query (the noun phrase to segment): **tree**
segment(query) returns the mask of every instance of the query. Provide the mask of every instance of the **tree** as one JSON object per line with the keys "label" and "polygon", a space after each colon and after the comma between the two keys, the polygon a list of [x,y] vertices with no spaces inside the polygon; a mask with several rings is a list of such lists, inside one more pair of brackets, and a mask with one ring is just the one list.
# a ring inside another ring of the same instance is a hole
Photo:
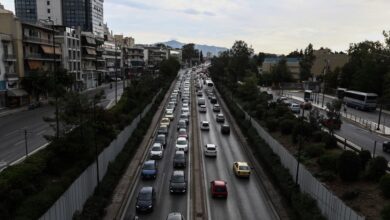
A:
{"label": "tree", "polygon": [[182,50],[182,57],[183,61],[187,63],[191,63],[192,59],[197,58],[198,58],[198,55],[196,50],[195,49],[195,44],[191,43],[183,45]]}
{"label": "tree", "polygon": [[302,58],[303,56],[302,50],[300,51],[296,50],[294,51],[289,53],[286,57],[291,58]]}
{"label": "tree", "polygon": [[310,77],[312,76],[311,69],[313,65],[315,58],[314,54],[313,53],[313,45],[310,43],[306,48],[303,54],[303,57],[301,61],[299,62],[300,66],[300,79],[301,81],[306,80]]}
{"label": "tree", "polygon": [[326,103],[327,111],[326,113],[328,121],[329,121],[329,126],[327,127],[329,131],[329,133],[333,136],[336,125],[341,124],[341,122],[342,124],[340,111],[342,106],[342,101],[340,100],[334,100],[330,103]]}
{"label": "tree", "polygon": [[256,100],[256,99],[258,95],[259,91],[257,87],[257,81],[256,74],[252,73],[248,73],[248,75],[244,80],[238,87],[238,92],[241,97],[242,100],[247,101],[251,101]]}
{"label": "tree", "polygon": [[324,76],[325,80],[326,87],[330,88],[334,88],[335,90],[338,86],[338,81],[340,73],[341,73],[341,69],[338,67],[336,67],[334,71],[330,71]]}
{"label": "tree", "polygon": [[200,51],[200,62],[203,63],[204,61],[204,59],[202,51]]}
{"label": "tree", "polygon": [[228,67],[228,71],[230,75],[231,81],[235,83],[240,80],[242,80],[245,76],[246,70],[250,69],[250,56],[253,54],[254,50],[250,47],[248,46],[246,42],[242,41],[236,41],[229,52],[229,54],[231,58]]}
{"label": "tree", "polygon": [[279,62],[276,66],[272,68],[271,72],[272,76],[272,81],[277,84],[283,83],[284,82],[288,82],[292,81],[292,75],[287,65],[287,60],[283,58]]}

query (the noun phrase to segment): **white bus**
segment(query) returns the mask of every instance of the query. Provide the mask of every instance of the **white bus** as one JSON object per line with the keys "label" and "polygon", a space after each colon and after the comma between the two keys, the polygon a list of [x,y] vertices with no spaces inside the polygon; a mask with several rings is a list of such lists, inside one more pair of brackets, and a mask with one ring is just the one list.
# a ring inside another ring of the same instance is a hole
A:
{"label": "white bus", "polygon": [[346,90],[344,94],[344,101],[347,106],[351,107],[355,107],[356,109],[367,110],[375,110],[377,106],[377,94],[373,93],[366,93],[357,91],[347,90]]}

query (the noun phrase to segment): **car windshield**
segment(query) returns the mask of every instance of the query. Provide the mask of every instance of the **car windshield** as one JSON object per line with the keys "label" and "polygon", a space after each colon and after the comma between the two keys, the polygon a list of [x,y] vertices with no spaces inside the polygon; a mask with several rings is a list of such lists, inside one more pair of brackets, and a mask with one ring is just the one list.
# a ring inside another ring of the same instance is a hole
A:
{"label": "car windshield", "polygon": [[210,125],[207,123],[203,123],[204,128],[205,127],[208,127]]}
{"label": "car windshield", "polygon": [[146,164],[144,164],[143,168],[146,170],[154,170],[155,166],[154,168],[154,164],[150,163]]}
{"label": "car windshield", "polygon": [[175,159],[183,159],[184,158],[184,154],[176,154],[175,157]]}
{"label": "car windshield", "polygon": [[141,200],[151,200],[152,196],[152,194],[148,192],[140,192],[139,195],[138,199],[139,198]]}
{"label": "car windshield", "polygon": [[179,135],[186,135],[186,131],[182,130],[180,130],[179,133]]}
{"label": "car windshield", "polygon": [[152,151],[161,151],[161,148],[158,146],[154,146],[153,148],[152,146]]}
{"label": "car windshield", "polygon": [[249,167],[247,166],[239,166],[239,170],[249,170]]}
{"label": "car windshield", "polygon": [[179,145],[186,145],[187,143],[187,141],[185,140],[178,140],[177,143]]}
{"label": "car windshield", "polygon": [[185,178],[184,180],[184,176],[180,175],[173,175],[172,178],[172,182],[177,183],[179,183],[184,182]]}
{"label": "car windshield", "polygon": [[221,186],[216,186],[215,189],[216,192],[226,192],[226,188]]}

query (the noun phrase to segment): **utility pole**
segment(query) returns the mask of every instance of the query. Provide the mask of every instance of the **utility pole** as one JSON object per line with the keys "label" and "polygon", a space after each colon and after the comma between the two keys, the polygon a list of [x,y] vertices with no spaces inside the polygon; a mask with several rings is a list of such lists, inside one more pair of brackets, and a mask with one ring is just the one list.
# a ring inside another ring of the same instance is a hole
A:
{"label": "utility pole", "polygon": [[[97,181],[97,186],[99,186],[100,181],[99,168],[99,155],[97,143],[96,130],[96,95],[93,99],[93,118],[94,134],[94,138],[95,156],[96,163]],[[96,188],[98,189],[98,187]]]}
{"label": "utility pole", "polygon": [[115,76],[115,102],[117,105],[117,45],[116,38],[114,38],[115,56],[114,66]]}
{"label": "utility pole", "polygon": [[326,86],[325,88],[326,82],[325,77],[328,71],[329,67],[329,60],[325,59],[325,63],[326,63],[324,71],[323,82],[323,92],[322,103],[322,107],[324,107],[325,90]]}
{"label": "utility pole", "polygon": [[376,130],[380,130],[380,124],[382,112],[383,104],[381,101],[379,113],[377,126]]}
{"label": "utility pole", "polygon": [[27,129],[24,129],[24,133],[25,143],[25,148],[26,160],[28,156],[28,149],[27,136],[27,132],[28,134]]}

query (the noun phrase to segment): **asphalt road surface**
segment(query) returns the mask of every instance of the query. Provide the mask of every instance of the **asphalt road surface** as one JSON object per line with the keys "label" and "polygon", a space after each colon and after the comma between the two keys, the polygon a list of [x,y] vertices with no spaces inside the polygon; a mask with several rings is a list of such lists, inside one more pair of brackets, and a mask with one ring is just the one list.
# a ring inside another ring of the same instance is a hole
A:
{"label": "asphalt road surface", "polygon": [[[54,106],[44,106],[36,109],[16,113],[0,118],[0,162],[5,162],[9,164],[26,155],[25,134],[24,130],[27,130],[27,149],[29,153],[46,144],[47,142],[43,135],[54,135],[54,131],[49,124],[43,121],[43,117],[53,117],[54,113]],[[106,98],[102,99],[100,104],[104,107],[108,105],[113,105],[115,101],[115,86],[111,90],[109,87],[105,88]],[[122,82],[118,82],[118,97],[120,97],[123,92]],[[88,93],[93,93],[93,91],[89,91]]]}
{"label": "asphalt road surface", "polygon": [[[263,220],[276,219],[274,213],[267,200],[265,194],[260,187],[260,179],[252,173],[251,177],[248,179],[237,178],[232,170],[233,162],[238,161],[248,161],[247,156],[240,143],[235,133],[231,132],[228,136],[222,135],[220,131],[220,123],[216,123],[216,113],[213,112],[212,105],[205,94],[207,113],[198,113],[199,121],[210,121],[210,131],[201,131],[201,135],[202,152],[206,144],[213,144],[217,145],[217,158],[209,158],[203,157],[205,177],[205,183],[208,189],[206,189],[207,205],[209,213],[209,219],[214,220],[224,219],[225,220],[232,219],[230,220],[242,219]],[[228,189],[228,199],[213,199],[210,192],[210,181],[218,179],[226,181]],[[230,124],[228,121],[224,123]]]}
{"label": "asphalt road surface", "polygon": [[[187,165],[185,169],[176,169],[179,170],[185,170],[186,178],[188,182],[187,188],[187,192],[183,194],[170,194],[169,187],[170,179],[174,169],[173,166],[173,159],[175,151],[175,146],[178,134],[177,133],[177,125],[181,111],[182,102],[179,98],[174,114],[175,116],[170,125],[167,140],[167,144],[164,152],[163,159],[157,160],[158,166],[158,174],[156,180],[145,180],[141,179],[135,187],[134,193],[131,197],[131,202],[130,202],[125,215],[125,219],[133,219],[134,216],[138,216],[140,220],[148,219],[152,220],[157,219],[165,219],[168,214],[172,212],[180,212],[188,220],[189,202],[189,194],[188,190],[191,183],[189,178],[190,176],[189,162],[190,157],[187,154]],[[156,198],[153,212],[149,213],[136,213],[136,198],[140,190],[143,186],[153,186],[156,191]],[[191,129],[188,135],[192,135]],[[188,128],[192,127],[188,124]],[[150,160],[148,156],[146,160]]]}

